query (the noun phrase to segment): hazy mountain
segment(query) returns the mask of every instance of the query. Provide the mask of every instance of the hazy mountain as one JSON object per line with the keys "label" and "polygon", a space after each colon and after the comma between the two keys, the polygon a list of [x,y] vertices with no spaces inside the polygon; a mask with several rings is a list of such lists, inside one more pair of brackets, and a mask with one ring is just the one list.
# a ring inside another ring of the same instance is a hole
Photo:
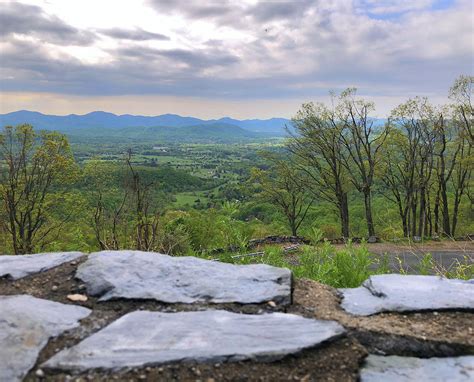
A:
{"label": "hazy mountain", "polygon": [[77,115],[73,114],[65,116],[46,115],[41,113],[23,110],[6,114],[0,115],[0,125],[14,125],[22,123],[28,123],[39,129],[55,130],[67,133],[72,133],[76,134],[81,129],[116,129],[132,127],[154,127],[158,126],[177,127],[211,125],[233,125],[247,131],[265,133],[276,135],[283,135],[285,132],[285,125],[289,124],[290,120],[282,118],[275,118],[264,120],[255,119],[247,120],[238,120],[226,117],[216,120],[206,120],[190,117],[184,117],[172,114],[167,114],[156,116],[117,115],[110,113],[99,111],[94,112],[83,115]]}
{"label": "hazy mountain", "polygon": [[162,126],[146,127],[132,127],[115,130],[110,131],[110,136],[115,136],[125,138],[130,138],[136,140],[151,140],[173,142],[227,142],[245,140],[262,137],[262,134],[245,130],[240,127],[234,125],[219,123],[206,124],[187,126],[166,127]]}

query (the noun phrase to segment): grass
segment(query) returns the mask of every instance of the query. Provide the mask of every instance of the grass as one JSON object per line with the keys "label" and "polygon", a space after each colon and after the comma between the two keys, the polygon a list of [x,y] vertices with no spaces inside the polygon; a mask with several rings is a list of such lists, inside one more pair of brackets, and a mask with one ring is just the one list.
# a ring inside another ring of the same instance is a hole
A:
{"label": "grass", "polygon": [[[230,253],[223,254],[218,258],[221,261],[239,264],[262,263],[279,267],[290,268],[296,278],[307,278],[338,288],[351,288],[360,286],[364,281],[372,275],[380,274],[395,273],[389,266],[389,257],[376,255],[370,252],[366,245],[354,246],[350,243],[342,249],[337,249],[328,242],[315,246],[303,246],[298,256],[289,257],[283,253],[282,248],[277,246],[268,246],[264,249],[265,255],[257,257],[245,257],[234,259]],[[416,274],[427,275],[437,275],[449,278],[470,279],[474,277],[474,265],[467,255],[463,261],[458,261],[448,268],[444,268],[434,260],[431,255],[427,254],[421,258],[416,269]],[[398,273],[406,273],[401,265]]]}
{"label": "grass", "polygon": [[200,200],[201,204],[207,204],[208,200],[208,198],[204,196],[204,192],[203,191],[199,191],[195,192],[186,192],[175,194],[176,200],[173,204],[174,207],[178,208],[183,207],[187,205],[192,206],[194,205],[196,200]]}

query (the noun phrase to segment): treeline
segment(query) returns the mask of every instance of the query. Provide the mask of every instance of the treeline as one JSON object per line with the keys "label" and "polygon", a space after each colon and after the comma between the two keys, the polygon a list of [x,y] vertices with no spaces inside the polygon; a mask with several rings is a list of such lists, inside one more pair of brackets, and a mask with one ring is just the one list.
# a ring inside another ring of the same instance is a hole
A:
{"label": "treeline", "polygon": [[355,89],[347,89],[337,97],[333,96],[331,105],[306,103],[292,120],[294,128],[286,145],[288,154],[283,158],[272,157],[273,168],[267,171],[255,170],[253,179],[261,186],[261,193],[267,200],[275,204],[285,214],[294,236],[304,220],[311,205],[319,201],[329,202],[338,211],[341,235],[346,238],[350,236],[349,195],[357,191],[363,201],[368,236],[376,236],[377,231],[373,216],[373,197],[375,190],[396,205],[404,237],[425,236],[455,236],[460,205],[463,198],[468,198],[472,206],[473,196],[471,186],[473,163],[473,128],[474,112],[472,101],[474,76],[460,76],[449,91],[450,104],[439,106],[432,105],[427,98],[413,98],[395,108],[385,124],[379,124],[373,116],[375,109],[374,103],[357,97]]}

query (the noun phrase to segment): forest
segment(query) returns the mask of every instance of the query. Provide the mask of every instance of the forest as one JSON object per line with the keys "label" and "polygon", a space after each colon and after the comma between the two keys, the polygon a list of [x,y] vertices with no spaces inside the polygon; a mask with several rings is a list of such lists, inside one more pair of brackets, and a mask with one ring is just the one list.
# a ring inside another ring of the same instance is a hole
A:
{"label": "forest", "polygon": [[417,97],[408,100],[394,109],[386,120],[375,119],[375,104],[356,95],[356,88],[333,94],[331,103],[307,103],[295,114],[284,138],[280,137],[231,142],[169,142],[161,140],[113,140],[72,137],[50,130],[39,130],[30,125],[4,126],[0,138],[1,181],[0,244],[3,254],[20,254],[49,251],[115,249],[131,248],[177,255],[202,255],[220,248],[238,248],[244,252],[249,240],[270,235],[300,235],[316,241],[339,238],[345,241],[355,237],[371,241],[416,240],[442,240],[468,236],[474,232],[474,221],[472,181],[474,132],[472,126],[474,111],[471,98],[474,78],[460,75],[449,91],[449,104],[434,106],[427,98]]}

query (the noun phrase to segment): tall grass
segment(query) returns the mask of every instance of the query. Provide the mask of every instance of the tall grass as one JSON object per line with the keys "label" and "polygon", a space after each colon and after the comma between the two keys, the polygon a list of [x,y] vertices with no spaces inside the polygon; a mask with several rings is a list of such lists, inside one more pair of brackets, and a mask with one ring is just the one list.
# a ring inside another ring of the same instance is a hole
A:
{"label": "tall grass", "polygon": [[357,287],[372,274],[377,273],[388,273],[388,262],[382,261],[377,257],[369,252],[365,246],[355,247],[349,243],[343,250],[338,250],[328,242],[325,243],[319,246],[304,246],[301,253],[291,260],[285,255],[280,247],[265,247],[265,256],[257,257],[245,257],[237,259],[233,259],[230,254],[222,254],[218,260],[222,261],[241,264],[258,263],[262,263],[280,267],[286,267],[291,269],[295,277],[312,279],[335,287]]}
{"label": "tall grass", "polygon": [[[346,288],[359,287],[370,275],[394,273],[389,266],[390,262],[388,255],[382,256],[370,253],[366,245],[353,246],[350,242],[342,249],[337,249],[328,242],[315,246],[303,246],[300,253],[296,255],[285,255],[281,247],[275,246],[266,246],[264,256],[252,257],[242,257],[234,260],[230,254],[222,254],[218,260],[239,264],[262,263],[291,269],[296,278],[307,278],[338,288]],[[442,267],[429,254],[420,259],[415,273],[424,275],[433,274],[451,278],[469,279],[474,277],[474,266],[468,257],[463,261],[459,261],[448,269]],[[398,273],[407,273],[401,265]]]}

